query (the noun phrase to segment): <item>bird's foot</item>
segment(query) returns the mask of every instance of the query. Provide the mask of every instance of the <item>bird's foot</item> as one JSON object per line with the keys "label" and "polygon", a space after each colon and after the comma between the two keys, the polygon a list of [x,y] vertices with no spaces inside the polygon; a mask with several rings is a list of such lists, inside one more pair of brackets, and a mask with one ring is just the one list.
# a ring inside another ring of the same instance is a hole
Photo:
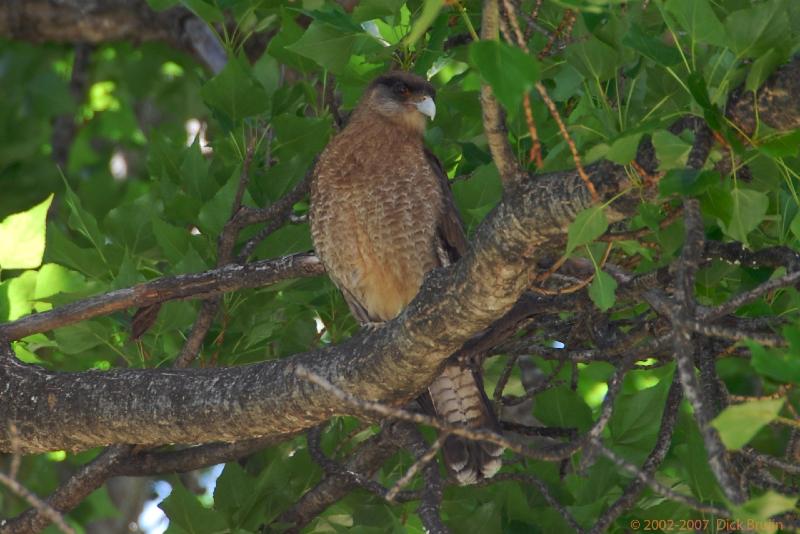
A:
{"label": "bird's foot", "polygon": [[374,331],[378,329],[383,327],[385,324],[385,322],[365,322],[367,323],[362,323],[362,327],[368,331]]}

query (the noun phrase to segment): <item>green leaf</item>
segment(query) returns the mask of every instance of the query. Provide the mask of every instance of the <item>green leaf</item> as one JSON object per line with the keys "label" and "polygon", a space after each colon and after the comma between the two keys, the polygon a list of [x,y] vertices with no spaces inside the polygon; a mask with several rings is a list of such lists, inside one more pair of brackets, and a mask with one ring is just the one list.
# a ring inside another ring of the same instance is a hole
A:
{"label": "green leaf", "polygon": [[631,47],[661,65],[670,66],[681,62],[681,56],[677,49],[671,46],[666,45],[661,39],[645,34],[637,24],[632,24],[629,30],[622,40],[622,44]]}
{"label": "green leaf", "polygon": [[642,135],[642,133],[638,133],[631,135],[625,135],[617,139],[613,142],[605,155],[605,158],[621,165],[625,165],[629,163],[635,158]]}
{"label": "green leaf", "polygon": [[605,311],[611,308],[615,303],[615,291],[617,287],[617,283],[614,278],[602,270],[597,270],[594,278],[588,289],[589,296],[595,304],[601,311]]}
{"label": "green leaf", "polygon": [[362,22],[375,19],[382,18],[396,14],[405,2],[405,0],[360,0],[353,11],[352,16],[353,21],[358,22]]}
{"label": "green leaf", "polygon": [[235,462],[227,463],[222,473],[217,480],[214,492],[214,508],[221,511],[229,518],[229,524],[235,524],[235,516],[238,509],[251,498],[255,489],[255,480],[245,472],[243,468]]}
{"label": "green leaf", "polygon": [[[79,273],[68,269],[60,265],[51,263],[47,263],[40,268],[36,282],[33,298],[38,301],[62,293],[78,292],[86,286],[87,282],[86,278]],[[44,311],[53,307],[51,304],[44,302],[40,302],[34,305],[37,311]]]}
{"label": "green leaf", "polygon": [[411,30],[405,40],[405,45],[410,47],[414,45],[424,34],[432,24],[445,4],[444,0],[424,0],[423,8],[421,13],[413,23]]}
{"label": "green leaf", "polygon": [[800,212],[794,216],[790,225],[790,229],[796,238],[800,238]]}
{"label": "green leaf", "polygon": [[[671,372],[662,377],[656,385],[630,392],[626,391],[615,400],[613,414],[608,425],[615,447],[625,447],[631,451],[644,455],[653,447],[661,421],[661,416],[670,386],[672,374]],[[638,377],[629,376],[626,382],[635,384]]]}
{"label": "green leaf", "polygon": [[576,428],[582,431],[591,426],[592,419],[591,410],[582,397],[568,387],[560,386],[545,391],[535,396],[533,415],[545,425]]}
{"label": "green leaf", "polygon": [[112,332],[105,322],[95,320],[91,321],[86,321],[54,330],[54,336],[60,351],[66,354],[73,355],[79,355],[94,347],[104,344],[111,338]]}
{"label": "green leaf", "polygon": [[565,255],[569,255],[574,249],[582,245],[588,244],[607,231],[608,225],[604,206],[599,205],[593,206],[579,213],[569,227],[568,232],[568,238]]}
{"label": "green leaf", "polygon": [[730,184],[726,182],[721,182],[712,185],[704,192],[699,196],[701,203],[701,210],[704,215],[717,218],[721,224],[730,220],[732,212],[732,201]]}
{"label": "green leaf", "polygon": [[719,183],[720,179],[719,173],[712,171],[701,171],[685,168],[671,169],[659,182],[659,192],[664,196],[675,194],[690,196],[696,196],[703,192],[716,183]]}
{"label": "green leaf", "polygon": [[49,261],[70,267],[93,278],[101,278],[105,275],[109,274],[97,249],[80,247],[55,224],[49,224],[47,234],[46,257]]}
{"label": "green leaf", "polygon": [[41,265],[45,247],[46,221],[47,213],[53,199],[52,193],[45,200],[26,211],[10,215],[0,222],[0,269],[32,269]]}
{"label": "green leaf", "polygon": [[381,49],[381,45],[374,39],[361,31],[344,30],[316,19],[296,42],[286,47],[286,49],[311,59],[319,65],[335,74],[342,74],[353,55],[362,54]]}
{"label": "green leaf", "polygon": [[288,46],[298,41],[303,35],[305,29],[299,26],[295,20],[296,14],[293,10],[282,7],[280,8],[281,18],[281,29],[279,33],[270,40],[267,50],[270,55],[282,63],[303,72],[312,71],[315,67],[314,62],[309,59],[289,50]]}
{"label": "green leaf", "polygon": [[788,134],[772,138],[758,145],[758,150],[763,153],[775,158],[796,157],[800,151],[800,129]]}
{"label": "green leaf", "polygon": [[165,222],[159,217],[153,217],[151,220],[152,229],[158,244],[163,254],[173,264],[179,262],[183,257],[189,247],[190,234],[187,229],[178,227]]}
{"label": "green leaf", "polygon": [[267,110],[269,106],[269,97],[261,85],[257,83],[250,73],[240,60],[231,58],[221,72],[204,85],[201,94],[205,102],[213,109],[235,123],[247,117],[259,114]]}
{"label": "green leaf", "polygon": [[166,9],[170,8],[178,4],[181,0],[147,0],[148,5],[155,11],[162,11]]}
{"label": "green leaf", "polygon": [[727,34],[726,44],[732,48],[740,56],[757,57],[765,53],[771,48],[790,49],[793,43],[791,37],[793,33],[790,28],[787,14],[787,0],[769,0],[762,3],[757,3],[746,9],[739,10],[732,13],[725,19],[725,27]]}
{"label": "green leaf", "polygon": [[203,506],[195,495],[184,488],[182,484],[174,484],[172,491],[168,497],[157,506],[164,511],[171,523],[189,533],[196,534],[209,534],[228,531],[223,517],[214,511]]}
{"label": "green leaf", "polygon": [[524,93],[532,89],[539,78],[539,65],[535,58],[526,54],[518,48],[496,41],[479,41],[471,44],[469,50],[470,61],[478,70],[485,81],[489,84],[500,103],[508,110],[517,109],[521,104]]}
{"label": "green leaf", "polygon": [[225,21],[224,16],[221,10],[212,4],[203,0],[181,0],[181,3],[203,20],[208,23],[221,23]]}
{"label": "green leaf", "polygon": [[677,168],[685,168],[686,160],[688,155],[691,150],[691,145],[666,130],[658,130],[652,136],[652,141],[655,148],[657,157],[659,161],[659,170],[664,171]]}
{"label": "green leaf", "polygon": [[781,54],[774,48],[770,48],[755,61],[753,63],[748,73],[745,84],[745,88],[749,91],[757,91],[772,72],[785,60],[785,56]]}
{"label": "green leaf", "polygon": [[495,165],[484,165],[477,168],[474,173],[469,179],[453,182],[452,187],[453,194],[462,212],[465,216],[465,223],[469,229],[474,228],[499,201],[502,195],[502,185]]}
{"label": "green leaf", "polygon": [[668,0],[665,5],[667,12],[674,16],[679,25],[688,32],[692,42],[711,44],[721,46],[725,45],[725,31],[724,27],[717,17],[708,0]]}
{"label": "green leaf", "polygon": [[765,193],[748,189],[737,188],[731,191],[731,216],[729,221],[722,221],[724,225],[726,234],[735,239],[743,243],[747,243],[747,235],[759,225],[763,221],[767,211],[769,200]]}
{"label": "green leaf", "polygon": [[751,363],[752,367],[762,375],[769,377],[777,381],[800,384],[800,340],[800,328],[793,326],[785,326],[781,332],[788,343],[788,348],[766,348],[751,340],[745,340],[746,345],[750,348],[752,354]]}
{"label": "green leaf", "polygon": [[686,83],[689,90],[694,99],[703,109],[705,118],[711,128],[715,130],[720,130],[723,124],[722,115],[718,108],[711,103],[706,82],[701,73],[693,72],[686,78]]}
{"label": "green leaf", "polygon": [[565,56],[569,64],[590,80],[597,80],[602,81],[614,77],[620,61],[619,53],[612,47],[592,35],[586,40],[573,43],[567,48]]}
{"label": "green leaf", "polygon": [[[757,531],[760,533],[774,531],[778,529],[778,522],[771,521],[771,518],[785,512],[790,512],[796,510],[797,497],[786,496],[778,493],[772,490],[768,490],[763,494],[757,497],[752,498],[740,506],[733,507],[734,516],[745,521],[749,520],[753,522],[754,528],[742,529],[743,530]],[[775,527],[770,529],[771,524]]]}
{"label": "green leaf", "polygon": [[722,440],[729,450],[739,450],[757,434],[759,430],[775,419],[784,405],[785,398],[752,401],[737,405],[729,406],[718,415],[711,423],[719,432]]}
{"label": "green leaf", "polygon": [[29,314],[33,311],[33,303],[35,291],[36,281],[38,274],[36,271],[25,271],[19,276],[10,279],[0,283],[0,320],[5,321],[11,321]]}
{"label": "green leaf", "polygon": [[304,157],[305,161],[311,161],[315,155],[322,151],[329,139],[331,133],[330,120],[325,118],[300,117],[290,114],[283,114],[273,118],[272,125],[275,132],[275,140],[273,144],[273,150],[283,156],[289,155],[293,158],[299,156]]}
{"label": "green leaf", "polygon": [[198,199],[207,199],[209,194],[213,194],[214,188],[209,193],[207,190],[209,185],[216,185],[213,181],[208,179],[209,162],[205,158],[202,153],[198,136],[190,147],[186,150],[180,167],[181,181],[184,186],[187,193]]}
{"label": "green leaf", "polygon": [[203,233],[215,237],[220,234],[224,226],[230,217],[234,198],[238,189],[240,174],[239,169],[235,169],[231,176],[228,180],[207,203],[203,205],[198,216],[198,225]]}
{"label": "green leaf", "polygon": [[69,208],[70,212],[68,223],[71,228],[84,236],[102,256],[105,242],[105,234],[101,231],[97,222],[96,218],[83,207],[80,197],[75,193],[66,180],[64,180],[65,188],[65,200]]}

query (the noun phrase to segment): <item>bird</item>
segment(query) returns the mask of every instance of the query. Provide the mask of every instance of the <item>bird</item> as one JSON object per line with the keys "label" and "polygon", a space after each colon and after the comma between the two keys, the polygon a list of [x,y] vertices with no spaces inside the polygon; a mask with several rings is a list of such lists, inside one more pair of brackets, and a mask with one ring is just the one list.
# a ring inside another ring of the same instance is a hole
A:
{"label": "bird", "polygon": [[[309,220],[315,251],[355,317],[363,325],[373,326],[394,319],[415,298],[428,271],[452,264],[467,251],[468,243],[445,173],[438,159],[425,147],[423,138],[427,120],[435,118],[435,87],[424,78],[404,71],[391,71],[374,79],[367,87],[344,128],[332,138],[320,155],[311,176]],[[449,424],[500,429],[484,389],[480,374],[465,363],[448,361],[439,375],[419,399],[421,404]],[[468,485],[493,476],[501,468],[503,448],[491,443],[471,441],[449,435],[441,447],[445,463],[460,485]]]}

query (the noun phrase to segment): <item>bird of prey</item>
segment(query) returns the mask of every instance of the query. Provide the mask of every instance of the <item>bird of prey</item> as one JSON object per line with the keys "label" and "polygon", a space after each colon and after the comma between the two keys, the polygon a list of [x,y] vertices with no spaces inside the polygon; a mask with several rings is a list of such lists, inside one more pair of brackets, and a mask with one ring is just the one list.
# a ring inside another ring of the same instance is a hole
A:
{"label": "bird of prey", "polygon": [[[310,222],[315,249],[333,281],[342,292],[352,312],[362,325],[387,321],[397,316],[416,295],[428,270],[454,262],[466,251],[467,241],[443,170],[439,162],[424,146],[423,137],[426,120],[435,116],[435,88],[424,79],[411,73],[396,71],[378,77],[368,87],[345,128],[332,139],[319,158],[312,176]],[[448,423],[473,427],[483,426],[497,429],[497,422],[482,387],[480,376],[463,363],[448,363],[420,401]],[[501,466],[502,448],[490,443],[469,441],[451,436],[444,442],[443,451],[446,464],[461,484],[469,484],[494,475]]]}

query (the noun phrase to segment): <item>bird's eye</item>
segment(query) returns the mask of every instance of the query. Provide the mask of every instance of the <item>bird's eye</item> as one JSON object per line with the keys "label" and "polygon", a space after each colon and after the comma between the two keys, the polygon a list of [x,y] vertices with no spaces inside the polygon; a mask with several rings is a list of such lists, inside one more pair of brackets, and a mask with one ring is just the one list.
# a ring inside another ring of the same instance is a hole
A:
{"label": "bird's eye", "polygon": [[401,83],[397,83],[394,87],[394,92],[399,95],[402,96],[407,96],[410,94],[410,90],[408,86],[405,84]]}

